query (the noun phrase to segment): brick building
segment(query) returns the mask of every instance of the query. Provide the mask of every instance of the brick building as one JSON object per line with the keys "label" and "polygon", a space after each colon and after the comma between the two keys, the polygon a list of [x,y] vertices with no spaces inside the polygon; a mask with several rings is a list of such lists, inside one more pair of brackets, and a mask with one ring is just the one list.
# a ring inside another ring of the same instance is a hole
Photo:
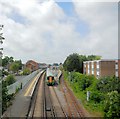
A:
{"label": "brick building", "polygon": [[29,60],[28,62],[27,60],[26,67],[27,68],[32,72],[38,69],[39,69],[39,64],[36,62],[32,60]]}
{"label": "brick building", "polygon": [[84,74],[91,75],[93,75],[98,78],[101,77],[109,76],[113,76],[120,77],[120,60],[95,60],[93,61],[87,61],[83,62],[83,70]]}

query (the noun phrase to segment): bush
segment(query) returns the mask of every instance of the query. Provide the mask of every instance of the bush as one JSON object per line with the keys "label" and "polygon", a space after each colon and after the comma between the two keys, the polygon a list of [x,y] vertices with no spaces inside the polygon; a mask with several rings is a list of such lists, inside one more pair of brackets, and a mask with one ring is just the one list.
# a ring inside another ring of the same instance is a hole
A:
{"label": "bush", "polygon": [[90,94],[90,99],[94,101],[95,103],[99,103],[104,100],[104,95],[103,94],[96,91],[92,92]]}
{"label": "bush", "polygon": [[119,94],[120,92],[120,79],[119,79],[115,77],[104,77],[100,79],[97,84],[97,90],[99,90],[101,92],[107,93],[112,91],[116,91],[114,90],[118,91]]}
{"label": "bush", "polygon": [[3,80],[2,83],[2,115],[5,110],[6,112],[7,106],[7,102],[8,100],[7,99],[8,91],[6,83],[7,82]]}
{"label": "bush", "polygon": [[27,75],[30,74],[30,70],[27,68],[26,67],[23,71],[23,75]]}
{"label": "bush", "polygon": [[104,111],[105,115],[103,116],[108,117],[120,117],[120,100],[119,102],[120,96],[120,79],[119,79],[115,77],[105,77],[98,80],[93,76],[90,76],[78,73],[79,72],[73,72],[69,73],[64,71],[65,77],[70,83],[70,85],[75,93],[77,93],[78,97],[79,95],[83,101],[83,103],[86,99],[86,92],[89,91],[90,91],[90,101],[86,102],[88,103],[85,102],[85,105],[89,105],[89,108],[93,110],[95,109],[95,110],[97,109],[98,113],[100,110],[103,114]]}
{"label": "bush", "polygon": [[113,118],[117,117],[120,117],[120,99],[119,101],[120,97],[120,96],[117,91],[113,91],[109,93],[108,92],[107,97],[105,102],[105,106],[104,110],[105,114],[104,117],[115,117]]}
{"label": "bush", "polygon": [[3,71],[2,74],[5,75],[9,75],[9,72],[5,71]]}
{"label": "bush", "polygon": [[8,75],[6,79],[5,78],[7,85],[10,85],[14,83],[15,81],[15,77],[12,75]]}

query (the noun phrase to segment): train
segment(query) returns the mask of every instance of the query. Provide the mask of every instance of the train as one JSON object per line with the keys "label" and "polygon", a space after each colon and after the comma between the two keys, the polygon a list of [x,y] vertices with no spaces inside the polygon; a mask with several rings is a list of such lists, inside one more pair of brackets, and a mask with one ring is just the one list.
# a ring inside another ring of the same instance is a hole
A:
{"label": "train", "polygon": [[49,68],[47,68],[46,73],[46,82],[48,86],[52,85],[51,86],[55,85],[55,78],[52,72]]}

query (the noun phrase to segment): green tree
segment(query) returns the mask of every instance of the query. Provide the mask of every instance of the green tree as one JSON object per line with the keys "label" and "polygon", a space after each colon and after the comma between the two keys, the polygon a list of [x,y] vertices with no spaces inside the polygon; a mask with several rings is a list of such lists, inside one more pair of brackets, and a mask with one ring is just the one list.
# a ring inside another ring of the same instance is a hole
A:
{"label": "green tree", "polygon": [[17,63],[19,66],[19,70],[21,70],[23,65],[21,60],[16,60],[15,63]]}
{"label": "green tree", "polygon": [[80,71],[80,67],[81,63],[80,62],[79,55],[75,53],[74,53],[70,55],[69,55],[66,59],[63,65],[66,70],[70,72],[73,71],[78,71],[79,72]]}
{"label": "green tree", "polygon": [[14,73],[19,71],[19,64],[15,62],[13,62],[10,66],[10,70],[14,72]]}
{"label": "green tree", "polygon": [[15,81],[15,77],[14,76],[10,74],[10,75],[7,76],[5,80],[7,85],[10,85],[14,83]]}
{"label": "green tree", "polygon": [[2,60],[2,66],[4,67],[13,62],[13,60],[14,62],[13,57],[11,57],[5,56]]}
{"label": "green tree", "polygon": [[3,33],[1,31],[3,29],[4,25],[0,25],[0,43],[2,44],[4,42],[2,41],[6,39],[3,37]]}
{"label": "green tree", "polygon": [[87,60],[100,60],[101,58],[101,56],[93,55],[89,55],[87,58]]}

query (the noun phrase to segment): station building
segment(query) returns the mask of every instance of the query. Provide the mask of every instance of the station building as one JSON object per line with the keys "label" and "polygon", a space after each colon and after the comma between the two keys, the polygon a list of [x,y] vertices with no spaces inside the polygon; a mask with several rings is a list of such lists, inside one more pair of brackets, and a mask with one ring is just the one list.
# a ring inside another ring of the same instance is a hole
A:
{"label": "station building", "polygon": [[92,61],[87,61],[83,62],[83,70],[84,74],[91,75],[93,75],[97,78],[108,76],[113,76],[120,77],[120,60],[96,60]]}

